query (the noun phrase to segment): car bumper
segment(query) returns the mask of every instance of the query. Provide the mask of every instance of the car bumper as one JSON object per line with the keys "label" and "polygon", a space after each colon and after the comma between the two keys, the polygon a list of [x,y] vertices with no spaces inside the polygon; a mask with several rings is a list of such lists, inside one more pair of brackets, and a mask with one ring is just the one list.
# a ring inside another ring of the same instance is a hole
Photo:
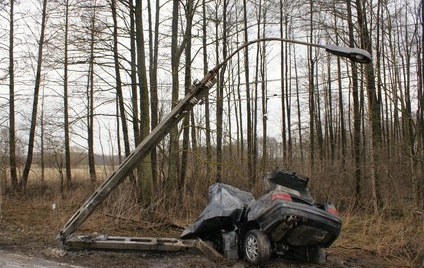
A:
{"label": "car bumper", "polygon": [[[321,209],[311,206],[293,202],[278,201],[267,210],[253,220],[258,223],[262,231],[269,234],[274,243],[281,241],[292,246],[302,246],[317,245],[321,247],[329,247],[339,235],[341,228],[341,220]],[[290,222],[288,223],[288,218]]]}

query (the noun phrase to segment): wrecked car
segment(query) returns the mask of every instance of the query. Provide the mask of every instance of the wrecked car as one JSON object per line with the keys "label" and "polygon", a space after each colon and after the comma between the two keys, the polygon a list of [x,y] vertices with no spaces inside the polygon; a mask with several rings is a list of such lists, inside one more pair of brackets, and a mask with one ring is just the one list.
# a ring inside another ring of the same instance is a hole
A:
{"label": "wrecked car", "polygon": [[341,221],[334,205],[327,203],[318,203],[311,196],[307,187],[309,179],[296,174],[276,168],[271,174],[265,176],[264,181],[266,185],[267,193],[256,200],[252,194],[226,184],[220,183],[213,184],[209,189],[209,203],[192,226],[185,229],[181,235],[181,239],[189,239],[198,238],[210,244],[217,251],[229,259],[245,259],[248,263],[256,265],[264,263],[273,256],[294,258],[322,264],[326,259],[325,249],[331,246],[338,236],[341,229]]}

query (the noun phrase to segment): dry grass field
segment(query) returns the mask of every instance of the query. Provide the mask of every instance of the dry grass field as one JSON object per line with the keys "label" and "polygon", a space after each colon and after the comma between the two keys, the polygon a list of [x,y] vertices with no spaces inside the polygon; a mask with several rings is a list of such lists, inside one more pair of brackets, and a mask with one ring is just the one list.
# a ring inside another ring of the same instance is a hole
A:
{"label": "dry grass field", "polygon": [[[148,267],[201,267],[219,267],[223,264],[216,264],[200,254],[191,252],[174,254],[165,253],[135,252],[130,253],[116,252],[68,252],[61,249],[57,236],[66,222],[97,187],[86,180],[85,170],[75,170],[73,174],[76,179],[71,190],[65,190],[63,196],[60,193],[60,178],[54,171],[49,171],[49,180],[42,184],[34,180],[30,181],[27,194],[23,196],[13,196],[2,188],[0,208],[0,249],[27,254],[57,261],[91,267],[119,266],[136,267],[140,265]],[[342,212],[343,227],[340,237],[330,250],[326,267],[424,267],[424,216],[410,208],[399,210],[383,210],[378,214],[373,214],[362,211],[355,211],[349,208]],[[185,198],[186,201],[176,205],[173,210],[165,210],[158,206],[146,209],[139,206],[132,201],[130,185],[124,183],[91,215],[78,231],[85,234],[93,233],[128,236],[178,237],[185,226],[193,222],[207,202],[206,192],[196,192]],[[313,265],[277,260],[273,260],[268,267],[314,267]],[[243,267],[243,261],[224,265]],[[55,203],[56,209],[51,209]]]}

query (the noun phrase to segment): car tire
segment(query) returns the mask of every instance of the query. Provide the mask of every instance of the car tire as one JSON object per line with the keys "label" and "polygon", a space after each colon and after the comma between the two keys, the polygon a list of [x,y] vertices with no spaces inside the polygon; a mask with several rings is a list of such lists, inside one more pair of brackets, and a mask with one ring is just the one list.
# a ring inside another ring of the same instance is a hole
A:
{"label": "car tire", "polygon": [[325,263],[327,255],[325,249],[321,248],[317,246],[318,247],[313,247],[309,249],[309,261],[316,264],[321,264],[321,265]]}
{"label": "car tire", "polygon": [[259,230],[253,229],[248,232],[245,237],[244,242],[244,257],[247,262],[251,264],[256,265],[262,264],[268,261],[271,255],[271,246],[269,238],[266,234]]}

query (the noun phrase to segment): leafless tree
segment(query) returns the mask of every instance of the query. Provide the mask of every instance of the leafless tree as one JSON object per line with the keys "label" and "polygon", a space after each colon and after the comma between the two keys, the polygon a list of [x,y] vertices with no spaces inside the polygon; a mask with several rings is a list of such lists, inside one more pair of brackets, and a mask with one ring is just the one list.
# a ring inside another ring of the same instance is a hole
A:
{"label": "leafless tree", "polygon": [[15,87],[14,76],[15,78],[14,63],[14,7],[15,1],[11,0],[10,2],[9,21],[9,155],[10,175],[12,187],[12,191],[15,192],[18,190],[17,163],[16,158],[16,142],[15,131],[16,133],[15,124]]}
{"label": "leafless tree", "polygon": [[[149,113],[150,106],[148,86],[145,51],[144,42],[144,31],[142,11],[142,0],[136,0],[135,10],[137,55],[137,68],[140,102],[140,140],[144,139],[150,132],[150,111]],[[139,200],[146,204],[149,204],[151,200],[153,192],[153,185],[151,167],[151,157],[149,156],[144,159],[139,168],[139,183],[138,185],[140,190],[139,195]]]}
{"label": "leafless tree", "polygon": [[28,143],[28,147],[27,156],[21,180],[21,191],[25,192],[33,158],[34,142],[35,138],[35,134],[37,123],[37,113],[38,109],[39,95],[41,79],[41,71],[43,59],[43,48],[45,40],[45,31],[47,16],[47,0],[42,0],[42,7],[41,28],[40,37],[38,43],[38,48],[37,63],[35,80],[34,91],[34,95],[32,108],[31,123]]}
{"label": "leafless tree", "polygon": [[66,185],[69,190],[72,180],[71,162],[70,151],[70,135],[69,130],[70,126],[69,119],[69,109],[68,86],[68,73],[69,61],[68,54],[69,48],[68,44],[69,34],[69,0],[65,0],[65,17],[64,48],[64,67],[63,65],[64,70],[63,83],[64,83],[63,87],[64,93],[63,92],[64,110],[64,132],[65,154],[65,158],[66,180]]}

